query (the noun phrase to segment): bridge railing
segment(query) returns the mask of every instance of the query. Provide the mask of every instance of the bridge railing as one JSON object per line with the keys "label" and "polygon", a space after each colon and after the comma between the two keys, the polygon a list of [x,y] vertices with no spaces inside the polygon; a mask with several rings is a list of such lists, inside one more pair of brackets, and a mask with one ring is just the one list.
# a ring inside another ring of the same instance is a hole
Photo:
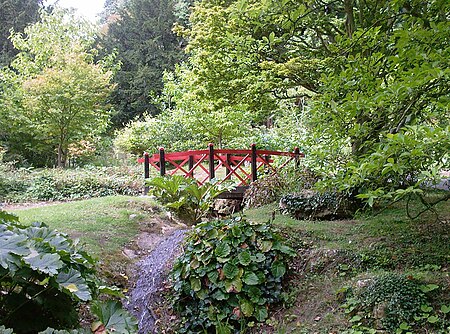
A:
{"label": "bridge railing", "polygon": [[[293,161],[297,167],[300,163],[300,159],[305,155],[297,148],[292,152],[285,152],[266,150],[258,150],[255,144],[251,145],[251,150],[233,149],[215,149],[213,144],[209,144],[207,150],[190,150],[182,152],[165,152],[164,148],[160,148],[158,153],[151,155],[146,152],[143,157],[138,161],[144,164],[144,177],[149,179],[150,173],[150,165],[157,170],[161,176],[180,174],[186,177],[196,178],[199,184],[203,184],[208,180],[218,178],[220,183],[235,178],[238,187],[246,186],[251,182],[257,180],[259,173],[275,173]],[[282,163],[275,165],[273,158],[278,156],[285,157]],[[225,169],[222,173],[221,177],[216,177],[220,168]]]}

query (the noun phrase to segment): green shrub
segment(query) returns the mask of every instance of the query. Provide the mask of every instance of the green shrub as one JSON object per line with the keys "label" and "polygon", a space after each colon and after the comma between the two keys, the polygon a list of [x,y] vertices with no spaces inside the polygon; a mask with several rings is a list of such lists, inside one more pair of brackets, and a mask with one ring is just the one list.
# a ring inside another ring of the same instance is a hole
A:
{"label": "green shrub", "polygon": [[143,180],[141,171],[130,167],[84,167],[86,168],[68,169],[60,169],[24,170],[12,168],[6,173],[4,177],[0,176],[0,200],[14,202],[59,200],[59,201],[90,198],[94,197],[114,195],[137,195],[143,190]]}
{"label": "green shrub", "polygon": [[286,184],[286,190],[290,193],[297,193],[303,190],[308,189],[313,189],[315,185],[319,180],[319,177],[312,171],[305,167],[303,168],[296,168],[286,169],[282,170],[281,176]]}
{"label": "green shrub", "polygon": [[248,321],[264,321],[268,316],[268,306],[279,301],[282,287],[281,282],[286,272],[286,258],[294,254],[292,249],[284,245],[280,237],[274,233],[268,224],[256,224],[237,218],[232,220],[207,222],[198,224],[188,236],[183,255],[177,260],[171,273],[173,281],[175,307],[182,316],[182,327],[179,332],[186,333],[211,332],[215,330],[219,333],[229,333],[240,328],[244,328]]}
{"label": "green shrub", "polygon": [[419,313],[421,305],[426,302],[424,293],[420,290],[420,283],[412,278],[396,274],[389,274],[378,277],[362,291],[359,297],[363,306],[372,310],[378,307],[383,315],[382,323],[386,329],[393,331],[403,322],[407,323],[414,320],[414,315]]}
{"label": "green shrub", "polygon": [[153,153],[157,152],[160,147],[164,147],[168,151],[182,151],[190,149],[205,149],[207,141],[202,135],[197,132],[192,131],[184,124],[166,113],[163,113],[155,117],[150,115],[146,115],[143,120],[136,120],[131,122],[116,133],[116,138],[114,141],[115,148],[119,151],[136,155],[141,156],[145,151]]}
{"label": "green shrub", "polygon": [[358,207],[357,203],[349,196],[345,194],[336,192],[326,192],[322,193],[311,190],[304,190],[299,193],[292,194],[288,194],[282,197],[280,201],[280,209],[282,213],[290,215],[297,219],[315,219],[324,220],[340,218],[346,218],[351,217]]}
{"label": "green shrub", "polygon": [[27,185],[26,180],[25,182],[24,176],[28,173],[23,169],[19,170],[15,168],[13,163],[9,162],[0,162],[0,201],[5,198],[10,194],[19,193],[26,191]]}
{"label": "green shrub", "polygon": [[173,211],[180,216],[193,222],[197,222],[208,213],[213,203],[213,200],[222,193],[228,190],[228,188],[213,181],[206,182],[200,186],[195,179],[188,178],[178,175],[172,176],[156,177],[146,181],[150,188],[150,193],[154,196],[167,208]]}
{"label": "green shrub", "polygon": [[[414,332],[414,329],[432,328],[439,331],[435,333],[444,333],[450,324],[445,320],[446,314],[450,312],[450,307],[443,305],[437,313],[429,304],[429,299],[428,294],[432,291],[439,289],[439,286],[434,284],[424,284],[410,276],[394,273],[387,273],[374,278],[353,293],[351,289],[347,290],[348,294],[346,302],[343,306],[350,317],[350,321],[355,329],[370,328],[379,330],[384,329],[391,333],[401,333]],[[443,332],[438,330],[443,328]]]}
{"label": "green shrub", "polygon": [[[12,328],[18,333],[33,333],[44,330],[48,327],[60,329],[75,328],[79,326],[78,309],[81,303],[93,300],[101,293],[105,293],[118,296],[118,290],[101,285],[95,275],[94,261],[77,242],[70,239],[67,235],[53,230],[41,223],[35,223],[30,226],[21,225],[15,217],[0,210],[0,325]],[[133,330],[133,321],[127,318],[131,330]],[[118,327],[115,323],[111,328]],[[105,327],[109,323],[104,321]]]}
{"label": "green shrub", "polygon": [[246,207],[253,208],[259,207],[268,204],[272,203],[279,200],[281,195],[283,191],[286,187],[285,181],[276,174],[274,174],[259,179],[251,183],[249,187],[246,191],[244,195],[244,202]]}

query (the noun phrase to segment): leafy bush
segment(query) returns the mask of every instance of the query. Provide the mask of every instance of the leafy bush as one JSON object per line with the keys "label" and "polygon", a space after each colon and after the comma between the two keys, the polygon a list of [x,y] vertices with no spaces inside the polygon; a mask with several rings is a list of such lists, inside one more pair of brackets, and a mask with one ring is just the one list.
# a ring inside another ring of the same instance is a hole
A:
{"label": "leafy bush", "polygon": [[236,329],[244,328],[247,322],[251,320],[262,322],[268,317],[268,307],[279,300],[282,288],[281,281],[286,272],[286,258],[295,254],[292,249],[284,245],[280,237],[274,233],[268,224],[256,224],[237,218],[232,220],[208,222],[198,224],[190,234],[184,247],[184,254],[177,260],[171,273],[173,281],[175,307],[182,316],[182,327],[179,333],[210,332],[215,329],[219,333],[230,333]]}
{"label": "leafy bush", "polygon": [[[59,329],[74,328],[78,327],[78,308],[81,303],[93,300],[101,293],[121,295],[116,289],[102,286],[95,276],[94,260],[84,251],[77,241],[73,241],[65,234],[53,230],[41,223],[35,223],[30,226],[21,225],[15,217],[0,210],[0,325],[12,328],[19,333],[31,333],[44,330],[50,326]],[[133,321],[129,321],[130,329],[133,329]]]}
{"label": "leafy bush", "polygon": [[[364,328],[385,329],[390,333],[395,333],[412,332],[414,328],[424,328],[428,326],[439,326],[445,330],[450,324],[444,320],[441,321],[437,315],[432,314],[433,308],[429,306],[427,293],[439,288],[439,286],[432,284],[424,284],[410,276],[394,273],[389,273],[378,276],[372,279],[365,285],[354,292],[350,290],[345,303],[343,306],[351,317],[350,322],[354,323],[353,328]],[[443,306],[438,313],[442,314],[444,319],[446,314],[450,311],[449,307]]]}
{"label": "leafy bush", "polygon": [[249,187],[246,191],[244,195],[244,202],[246,207],[253,208],[265,205],[279,200],[282,192],[286,187],[286,183],[277,174],[273,174],[259,179],[251,183]]}
{"label": "leafy bush", "polygon": [[5,177],[0,176],[0,200],[15,202],[27,201],[70,200],[121,194],[126,195],[135,195],[140,193],[143,187],[141,172],[135,169],[126,167],[91,167],[72,169],[45,169],[41,170],[23,169],[16,169],[12,167],[5,171]]}
{"label": "leafy bush", "polygon": [[14,168],[14,164],[10,162],[0,162],[0,200],[10,194],[25,192],[26,191],[27,185],[23,178],[24,174],[24,170],[18,170]]}
{"label": "leafy bush", "polygon": [[388,203],[415,195],[423,197],[426,192],[424,189],[426,185],[431,185],[439,183],[443,176],[439,173],[450,168],[449,150],[450,126],[446,123],[438,127],[438,120],[433,120],[434,125],[417,125],[404,127],[397,133],[388,133],[380,134],[377,142],[368,141],[365,145],[369,144],[370,148],[366,153],[348,162],[335,173],[327,173],[333,177],[325,177],[322,187],[333,188],[337,187],[342,190],[349,191],[357,190],[359,198],[371,206]]}
{"label": "leafy bush", "polygon": [[169,151],[183,151],[189,149],[203,148],[207,145],[207,140],[201,136],[198,132],[196,133],[187,128],[185,124],[165,113],[163,113],[156,117],[149,115],[145,116],[145,120],[136,120],[131,122],[124,128],[118,131],[114,144],[119,151],[136,155],[141,156],[145,151],[150,152],[157,152],[160,146]]}
{"label": "leafy bush", "polygon": [[280,201],[280,210],[285,214],[289,214],[297,219],[327,219],[346,218],[350,216],[355,212],[357,205],[351,197],[342,193],[334,192],[326,192],[322,193],[310,190],[306,190],[295,194],[289,194],[282,197]]}
{"label": "leafy bush", "polygon": [[319,176],[309,169],[307,168],[294,168],[289,169],[283,169],[281,176],[286,184],[286,190],[290,193],[297,193],[303,190],[308,189],[313,189],[315,185],[319,180]]}
{"label": "leafy bush", "polygon": [[207,214],[213,203],[213,200],[222,193],[228,190],[228,188],[218,184],[214,181],[207,182],[199,186],[196,180],[178,175],[172,176],[156,177],[146,181],[150,188],[150,193],[154,196],[167,208],[173,211],[180,216],[193,222],[197,222]]}

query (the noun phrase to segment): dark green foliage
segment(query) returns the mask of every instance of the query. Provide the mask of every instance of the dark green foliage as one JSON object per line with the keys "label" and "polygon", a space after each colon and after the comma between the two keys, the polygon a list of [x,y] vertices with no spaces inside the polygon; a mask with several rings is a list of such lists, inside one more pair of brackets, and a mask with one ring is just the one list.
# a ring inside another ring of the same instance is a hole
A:
{"label": "dark green foliage", "polygon": [[403,322],[411,323],[414,319],[414,315],[420,312],[421,305],[425,304],[426,300],[424,294],[420,288],[420,283],[411,277],[400,275],[394,273],[381,276],[373,280],[361,293],[359,298],[363,307],[370,309],[374,309],[376,307],[380,307],[384,308],[384,315],[382,322],[386,329],[393,331]]}
{"label": "dark green foliage", "polygon": [[296,194],[288,194],[282,197],[280,201],[280,209],[283,213],[292,215],[296,219],[320,219],[324,220],[350,217],[355,211],[357,207],[353,199],[349,196],[343,193],[333,192],[326,192],[322,193],[310,190],[305,190]]}
{"label": "dark green foliage", "polygon": [[0,302],[1,324],[13,328],[16,332],[25,333],[40,331],[50,326],[56,328],[73,328],[78,326],[78,316],[76,307],[79,303],[91,300],[99,293],[95,276],[94,261],[76,242],[69,239],[67,235],[51,230],[43,223],[36,223],[29,227],[20,225],[15,217],[0,211],[0,285],[1,289]]}
{"label": "dark green foliage", "polygon": [[181,39],[176,37],[172,31],[172,27],[176,20],[174,13],[174,0],[130,0],[125,2],[123,6],[116,6],[107,20],[107,33],[101,42],[105,49],[110,51],[117,50],[117,60],[123,64],[115,77],[117,87],[113,94],[111,101],[117,112],[113,118],[113,123],[117,126],[123,126],[131,120],[146,113],[155,114],[159,113],[158,103],[153,98],[161,93],[163,71],[172,69],[177,62],[181,60],[183,54]]}
{"label": "dark green foliage", "polygon": [[281,281],[287,270],[285,260],[294,254],[292,249],[283,244],[281,239],[271,228],[268,224],[258,224],[237,218],[232,220],[210,222],[198,224],[188,236],[183,255],[177,260],[172,271],[175,307],[182,316],[182,327],[179,333],[189,333],[208,332],[229,333],[244,327],[248,321],[254,321],[263,322],[268,316],[268,307],[280,300],[281,290]]}
{"label": "dark green foliage", "polygon": [[150,187],[151,194],[155,196],[165,207],[173,211],[180,216],[193,222],[197,222],[208,213],[213,203],[213,200],[222,193],[228,190],[228,188],[213,181],[206,182],[200,186],[195,179],[185,177],[178,175],[173,176],[157,177],[150,179],[147,183]]}
{"label": "dark green foliage", "polygon": [[0,164],[0,170],[5,172],[0,174],[0,201],[10,201],[14,202],[58,200],[62,201],[66,200],[83,199],[94,197],[114,195],[138,195],[142,190],[143,186],[139,170],[123,167],[105,167],[101,168],[93,167],[89,167],[71,170],[72,169],[51,169],[37,170],[17,169],[10,165]]}
{"label": "dark green foliage", "polygon": [[0,66],[8,66],[10,62],[17,52],[9,39],[10,33],[10,29],[14,29],[14,31],[18,32],[22,31],[27,25],[35,22],[39,19],[39,15],[38,11],[43,1],[41,0],[1,0],[0,3]]}
{"label": "dark green foliage", "polygon": [[434,328],[435,330],[444,329],[435,333],[444,333],[449,325],[445,318],[450,309],[446,306],[440,306],[436,312],[429,304],[430,294],[439,290],[439,286],[435,284],[425,284],[414,278],[403,274],[393,273],[387,273],[368,280],[362,287],[355,290],[345,288],[340,290],[339,293],[343,292],[347,294],[344,306],[345,311],[350,317],[350,321],[355,329],[385,329],[389,333],[415,332],[414,329]]}
{"label": "dark green foliage", "polygon": [[[123,296],[117,288],[103,286],[95,275],[95,260],[85,251],[78,241],[74,241],[64,234],[51,229],[42,223],[35,223],[30,226],[21,225],[16,217],[0,210],[0,334],[5,331],[4,326],[13,328],[16,333],[34,333],[45,330],[45,333],[81,333],[85,331],[57,331],[52,328],[67,329],[79,327],[79,319],[78,308],[81,304],[94,300],[101,294],[119,297]],[[136,321],[130,317],[128,313],[123,310],[120,303],[113,301],[102,303],[95,302],[92,311],[99,319],[98,325],[102,325],[109,331],[121,333],[132,333],[136,331]]]}

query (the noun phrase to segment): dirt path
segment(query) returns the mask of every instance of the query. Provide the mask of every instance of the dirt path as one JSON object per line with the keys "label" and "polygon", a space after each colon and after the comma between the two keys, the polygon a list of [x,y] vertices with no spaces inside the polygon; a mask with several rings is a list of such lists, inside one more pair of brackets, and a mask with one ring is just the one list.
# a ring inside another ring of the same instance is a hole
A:
{"label": "dirt path", "polygon": [[9,203],[3,204],[5,203],[0,203],[0,210],[8,211],[15,210],[28,209],[40,207],[49,206],[60,204],[65,202],[57,201],[47,202],[43,201],[42,202],[38,202],[20,203]]}

